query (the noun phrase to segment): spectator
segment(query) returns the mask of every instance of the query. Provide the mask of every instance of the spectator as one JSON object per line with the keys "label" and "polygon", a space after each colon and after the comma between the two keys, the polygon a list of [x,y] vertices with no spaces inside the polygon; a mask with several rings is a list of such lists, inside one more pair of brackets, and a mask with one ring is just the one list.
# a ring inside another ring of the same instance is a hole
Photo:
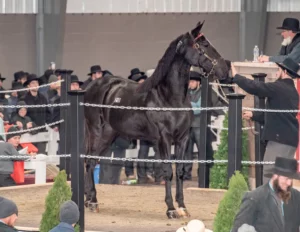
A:
{"label": "spectator", "polygon": [[8,199],[1,197],[0,198],[0,231],[3,232],[15,232],[19,231],[14,228],[15,223],[18,218],[18,209],[15,203],[12,201]]}
{"label": "spectator", "polygon": [[[56,83],[53,83],[59,81],[57,80],[59,79],[55,76],[51,76],[48,82],[53,84],[50,85],[50,89],[55,92],[55,94],[49,101],[50,104],[58,104],[60,103],[61,91],[61,84],[60,82]],[[56,122],[60,120],[60,107],[58,106],[51,108],[51,119],[50,121],[51,123]],[[59,131],[59,125],[54,125],[53,128],[55,131]]]}
{"label": "spectator", "polygon": [[[7,78],[2,77],[0,73],[0,105],[8,105],[8,101],[5,96],[5,93],[1,93],[1,91],[5,91],[5,90],[2,85],[4,80]],[[4,123],[4,124],[8,122],[9,120],[8,114],[7,112],[7,108],[0,108],[0,116],[2,119]]]}
{"label": "spectator", "polygon": [[[48,107],[37,107],[35,108],[28,108],[27,114],[37,126],[43,126],[47,123],[51,123],[51,113]],[[44,95],[39,92],[37,88],[33,89],[31,89],[26,95],[24,99],[25,103],[28,105],[44,105],[48,104],[48,103]],[[25,87],[39,87],[40,79],[34,74],[30,74],[32,75],[29,75],[28,79],[24,84]],[[34,144],[38,149],[40,153],[45,154],[46,148],[46,144],[45,142],[41,142],[39,143],[34,143]],[[46,131],[46,129],[44,128],[39,130],[39,132]]]}
{"label": "spectator", "polygon": [[59,80],[57,76],[53,74],[49,77],[49,82],[48,82],[50,85],[48,90],[46,94],[45,95],[48,101],[54,97],[57,96],[57,88],[60,88],[60,83],[54,83],[57,82]]}
{"label": "spectator", "polygon": [[62,78],[62,73],[61,69],[56,69],[54,73],[58,78],[58,80],[61,80]]}
{"label": "spectator", "polygon": [[113,75],[110,71],[106,70],[102,70],[100,66],[101,65],[95,65],[90,68],[90,73],[88,73],[88,77],[89,76],[91,77],[89,78],[83,83],[82,88],[82,89],[86,89],[86,88],[92,81],[105,76],[109,76]]}
{"label": "spectator", "polygon": [[83,84],[83,83],[81,80],[80,82],[77,75],[71,75],[71,79],[70,83],[71,82],[70,86],[70,90],[79,90],[82,88],[80,88]]}
{"label": "spectator", "polygon": [[60,218],[60,223],[49,232],[72,232],[76,230],[74,228],[79,219],[80,213],[78,207],[75,202],[71,201],[67,201],[61,205],[60,209],[59,220]]}
{"label": "spectator", "polygon": [[[20,158],[8,159],[1,159],[0,166],[0,187],[14,186],[15,182],[11,176],[14,170],[14,161],[21,161],[27,159],[24,157]],[[0,136],[0,154],[6,156],[20,156],[20,155],[11,143],[5,142],[2,136]],[[7,139],[9,140],[11,135],[7,135]]]}
{"label": "spectator", "polygon": [[21,83],[23,85],[26,81],[29,74],[22,71],[17,71],[19,72],[15,72],[14,75],[14,82],[12,83],[16,82]]}
{"label": "spectator", "polygon": [[[33,128],[31,127],[35,127],[35,125],[33,121],[32,121],[30,117],[26,116],[27,112],[27,108],[23,107],[24,108],[18,108],[17,110],[17,114],[11,118],[11,124],[17,125],[17,127],[23,130]],[[18,105],[25,105],[27,104],[23,101],[21,101],[16,104]]]}
{"label": "spectator", "polygon": [[[26,91],[22,91],[16,92],[18,91],[13,91],[12,93],[11,91],[11,96],[7,99],[8,101],[8,105],[13,106],[17,105],[17,102],[23,98],[24,98],[24,94],[26,94]],[[11,119],[16,113],[16,108],[7,108],[7,112],[6,110],[9,119]],[[15,90],[22,89],[23,87],[22,83],[14,82],[12,84],[12,89],[10,90]]]}

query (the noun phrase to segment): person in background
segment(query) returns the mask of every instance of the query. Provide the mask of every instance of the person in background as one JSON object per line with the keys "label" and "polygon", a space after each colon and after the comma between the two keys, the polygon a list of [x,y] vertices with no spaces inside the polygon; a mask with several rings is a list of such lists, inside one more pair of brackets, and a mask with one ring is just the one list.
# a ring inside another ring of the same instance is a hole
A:
{"label": "person in background", "polygon": [[0,231],[3,232],[18,232],[18,230],[14,228],[15,223],[18,218],[18,209],[16,204],[12,201],[6,198],[2,197],[0,197]]}
{"label": "person in background", "polygon": [[293,179],[300,179],[299,173],[297,172],[298,164],[297,160],[280,157],[277,157],[275,161],[275,167],[264,175],[270,180],[268,182],[252,191],[245,193],[240,206],[240,210],[236,214],[231,232],[238,232],[238,230],[244,223],[254,227],[258,232],[298,232],[300,224],[299,216],[300,202],[300,192],[292,187]]}
{"label": "person in background", "polygon": [[81,90],[81,85],[82,87],[83,83],[82,81],[79,81],[79,79],[77,75],[71,75],[71,79],[70,82],[71,82],[70,86],[70,90]]}
{"label": "person in background", "polygon": [[79,220],[80,214],[78,207],[75,202],[71,201],[66,201],[61,205],[60,210],[59,217],[60,223],[49,232],[74,232],[75,230],[74,228],[76,224]]}
{"label": "person in background", "polygon": [[91,76],[85,81],[84,82],[82,86],[82,89],[86,89],[86,88],[90,82],[91,83],[94,79],[95,80],[102,77],[103,75],[103,73],[100,65],[94,65],[90,67],[90,73],[86,74],[89,76]]}
{"label": "person in background", "polygon": [[23,85],[26,81],[29,74],[23,71],[17,71],[19,72],[15,72],[14,75],[14,79],[13,83],[16,82],[21,83]]}
{"label": "person in background", "polygon": [[[11,92],[10,97],[6,100],[8,100],[8,105],[13,106],[17,105],[17,102],[21,100],[22,100],[22,96],[24,99],[24,92],[26,95],[26,91],[15,91],[13,90],[18,90],[23,88],[23,86],[22,84],[17,82],[13,82],[12,85],[12,89],[10,89],[14,92]],[[7,108],[7,112],[6,110],[9,119],[10,119],[16,114],[17,110],[16,108]]]}
{"label": "person in background", "polygon": [[[46,123],[50,124],[51,120],[51,113],[49,108],[47,107],[35,107],[33,108],[28,108],[27,112],[27,116],[31,118],[34,123],[39,127],[40,126],[45,126]],[[39,88],[35,88],[28,91],[24,99],[25,103],[28,105],[46,105],[48,104],[47,100],[44,95],[39,92],[38,89]],[[28,80],[24,83],[24,87],[35,87],[39,87],[40,80],[39,79],[35,74],[31,74],[30,76],[29,74]],[[45,154],[46,152],[46,143],[44,142],[38,142],[40,143],[36,143],[32,144],[35,145],[38,149],[41,154]],[[40,132],[46,131],[46,129],[41,129],[37,131]]]}
{"label": "person in background", "polygon": [[[16,184],[12,177],[11,176],[14,170],[14,161],[23,161],[27,159],[25,156],[23,157],[15,158],[11,159],[7,158],[8,159],[2,159],[1,157],[0,164],[0,187],[4,187],[13,186]],[[21,156],[12,144],[8,142],[5,142],[2,136],[0,136],[0,154],[4,156]],[[10,135],[8,133],[7,137],[8,139]]]}
{"label": "person in background", "polygon": [[[24,130],[32,128],[36,126],[34,122],[32,121],[30,117],[26,116],[27,112],[27,108],[23,107],[17,109],[17,114],[11,118],[11,124],[13,124],[17,126],[20,130]],[[23,101],[21,101],[16,104],[21,106],[23,105],[25,105],[27,104]]]}
{"label": "person in background", "polygon": [[[237,73],[235,67],[232,65],[233,82],[248,93],[260,97],[266,97],[266,109],[273,110],[298,110],[299,102],[299,96],[293,79],[300,77],[297,73],[299,71],[300,67],[296,62],[289,58],[287,58],[282,64],[276,63],[278,66],[278,70],[276,74],[278,78],[275,82],[263,83],[265,82],[256,82],[238,74]],[[280,155],[289,158],[293,158],[297,149],[299,137],[299,127],[297,117],[297,112],[265,112],[259,112],[245,111],[243,114],[243,119],[256,121],[263,125],[264,125],[262,139],[267,142],[266,148],[264,156],[264,161],[275,161],[276,156]],[[266,173],[273,165],[263,165],[263,172]],[[267,183],[268,179],[263,177],[263,183]]]}
{"label": "person in background", "polygon": [[294,60],[295,62],[300,63],[300,31],[299,20],[295,18],[285,18],[281,27],[276,28],[281,30],[281,35],[283,38],[282,45],[278,56],[268,56],[262,55],[258,58],[259,62],[275,62],[282,63],[286,58],[290,58]]}

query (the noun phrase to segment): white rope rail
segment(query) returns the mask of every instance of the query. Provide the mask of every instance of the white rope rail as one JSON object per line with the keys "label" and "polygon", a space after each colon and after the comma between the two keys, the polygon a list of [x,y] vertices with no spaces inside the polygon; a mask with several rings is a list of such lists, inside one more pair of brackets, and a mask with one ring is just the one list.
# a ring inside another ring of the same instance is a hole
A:
{"label": "white rope rail", "polygon": [[58,81],[42,85],[35,87],[24,88],[20,89],[12,90],[6,90],[0,91],[0,93],[7,93],[18,92],[27,91],[29,90],[43,88],[49,86],[53,84],[64,82],[64,80],[58,80]]}
{"label": "white rope rail", "polygon": [[[228,128],[214,126],[212,125],[208,125],[209,128],[223,130],[228,130]],[[255,127],[243,127],[242,130],[248,130],[255,129]]]}
{"label": "white rope rail", "polygon": [[202,111],[217,110],[228,110],[228,107],[210,107],[204,108],[200,107],[190,108],[176,108],[158,107],[143,107],[125,106],[108,105],[102,104],[96,104],[84,103],[80,102],[79,104],[82,106],[92,107],[107,108],[118,109],[135,110],[139,110],[146,111],[144,110],[155,111],[185,111],[198,110]]}
{"label": "white rope rail", "polygon": [[28,129],[16,131],[10,132],[0,133],[0,135],[16,134],[20,134],[29,132],[39,130],[44,128],[49,127],[60,124],[60,123],[64,122],[64,120],[60,120],[49,124],[46,124],[42,126],[35,127]]}
{"label": "white rope rail", "polygon": [[[100,160],[118,161],[127,162],[125,161],[134,162],[140,162],[161,163],[173,163],[171,164],[180,163],[207,163],[224,164],[228,163],[228,160],[172,160],[152,159],[148,159],[128,158],[123,158],[111,157],[99,156],[83,155],[84,154],[80,155],[80,158],[84,158]],[[26,160],[34,159],[34,156],[23,155],[13,156],[4,155],[0,155],[0,160],[3,159],[28,159]],[[260,165],[264,164],[266,165],[270,165],[276,163],[273,161],[242,161],[242,164],[248,164],[253,165],[257,164]],[[72,156],[69,154],[62,154],[60,155],[56,155],[56,157],[65,158],[69,158]]]}
{"label": "white rope rail", "polygon": [[53,107],[57,107],[70,106],[70,103],[61,103],[57,104],[50,104],[34,105],[0,105],[0,108],[38,108]]}
{"label": "white rope rail", "polygon": [[212,82],[208,84],[213,85],[214,85],[226,87],[237,87],[237,85],[235,84],[224,84],[213,82]]}
{"label": "white rope rail", "polygon": [[287,110],[268,109],[252,108],[246,107],[242,107],[243,110],[253,111],[262,112],[268,112],[283,113],[296,113],[300,112],[300,110],[291,110],[287,109]]}

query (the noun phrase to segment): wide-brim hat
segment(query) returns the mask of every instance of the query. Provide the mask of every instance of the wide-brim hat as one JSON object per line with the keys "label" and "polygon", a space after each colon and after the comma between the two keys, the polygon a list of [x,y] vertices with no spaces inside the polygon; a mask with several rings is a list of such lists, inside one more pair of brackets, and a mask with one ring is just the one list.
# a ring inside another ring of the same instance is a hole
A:
{"label": "wide-brim hat", "polygon": [[30,82],[34,81],[38,81],[40,85],[41,81],[40,78],[39,78],[34,74],[30,74],[27,78],[27,79],[23,84],[24,88],[25,87],[30,84]]}
{"label": "wide-brim hat", "polygon": [[142,72],[137,68],[135,68],[131,70],[131,74],[128,77],[128,79],[130,79],[137,82],[142,79],[147,79],[147,77],[144,72]]}
{"label": "wide-brim hat", "polygon": [[4,77],[2,77],[1,73],[0,75],[0,80],[3,81],[7,79]]}
{"label": "wide-brim hat", "polygon": [[98,72],[102,72],[101,66],[99,65],[93,65],[92,67],[91,65],[90,72],[90,73],[86,74],[90,76],[94,73]]}
{"label": "wide-brim hat", "polygon": [[23,89],[24,88],[22,84],[19,82],[12,82],[12,86],[11,90],[16,90]]}
{"label": "wide-brim hat", "polygon": [[190,71],[190,80],[200,81],[201,83],[201,81],[202,75],[201,77],[200,73],[194,71]]}
{"label": "wide-brim hat", "polygon": [[270,178],[275,174],[278,175],[290,178],[291,179],[295,179],[300,180],[300,175],[298,172],[298,161],[295,159],[290,159],[282,157],[276,157],[275,164],[275,165],[271,170],[270,168],[269,172],[264,175],[265,177]]}
{"label": "wide-brim hat", "polygon": [[299,64],[295,62],[295,61],[290,58],[286,58],[283,62],[284,63],[277,63],[276,61],[276,64],[284,70],[286,70],[289,75],[294,78],[299,78],[300,76],[298,73],[300,68]]}
{"label": "wide-brim hat", "polygon": [[77,84],[82,85],[83,83],[84,82],[80,81],[77,75],[71,75],[70,83],[79,83]]}
{"label": "wide-brim hat", "polygon": [[294,18],[285,18],[282,24],[282,26],[276,28],[279,29],[286,30],[290,30],[294,32],[300,32],[299,21],[298,19]]}

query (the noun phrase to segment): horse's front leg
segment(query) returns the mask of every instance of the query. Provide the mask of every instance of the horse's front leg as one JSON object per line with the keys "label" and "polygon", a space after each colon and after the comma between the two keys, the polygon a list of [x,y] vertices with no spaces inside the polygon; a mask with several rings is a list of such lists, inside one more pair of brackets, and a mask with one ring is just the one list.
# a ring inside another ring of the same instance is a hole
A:
{"label": "horse's front leg", "polygon": [[[171,187],[173,175],[172,164],[170,163],[163,163],[162,166],[165,183],[165,201],[167,205],[167,210],[166,214],[169,219],[178,218],[180,217],[175,208],[173,202]],[[171,144],[170,140],[167,139],[167,136],[163,135],[162,134],[161,139],[158,146],[159,150],[159,155],[162,159],[166,159],[170,160],[171,156]]]}
{"label": "horse's front leg", "polygon": [[[183,184],[184,168],[184,164],[182,163],[176,163],[176,201],[178,204],[178,214],[182,217],[190,217],[190,215],[188,212],[184,203]],[[175,155],[177,160],[184,160],[184,156],[189,136],[188,132],[186,133],[185,133],[181,140],[176,142],[175,145]]]}

